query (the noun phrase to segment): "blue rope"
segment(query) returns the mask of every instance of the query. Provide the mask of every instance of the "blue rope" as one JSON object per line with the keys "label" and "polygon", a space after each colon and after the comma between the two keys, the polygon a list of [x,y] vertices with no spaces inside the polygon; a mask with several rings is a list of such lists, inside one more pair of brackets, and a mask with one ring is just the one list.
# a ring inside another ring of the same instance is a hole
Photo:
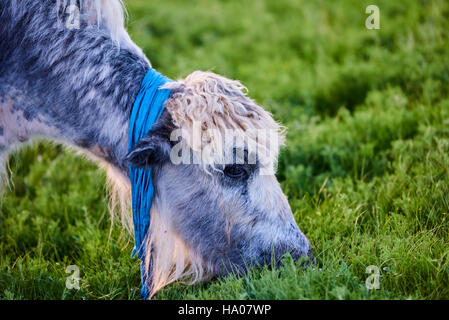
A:
{"label": "blue rope", "polygon": [[[160,116],[164,108],[164,103],[170,95],[171,90],[158,88],[170,80],[150,67],[143,80],[139,92],[133,106],[129,126],[129,139],[128,150],[130,151],[135,144],[149,132],[152,126]],[[152,180],[151,167],[147,169],[141,169],[130,166],[129,169],[131,184],[133,220],[134,227],[135,245],[132,254],[133,258],[136,252],[141,262],[141,268],[142,286],[141,295],[143,299],[149,298],[150,282],[145,275],[145,247],[144,240],[149,229],[150,221],[150,211],[154,192],[154,188]]]}

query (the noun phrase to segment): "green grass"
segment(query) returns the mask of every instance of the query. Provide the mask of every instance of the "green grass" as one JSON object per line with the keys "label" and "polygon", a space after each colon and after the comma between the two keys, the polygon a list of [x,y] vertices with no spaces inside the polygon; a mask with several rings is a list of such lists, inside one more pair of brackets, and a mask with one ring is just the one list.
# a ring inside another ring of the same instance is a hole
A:
{"label": "green grass", "polygon": [[[242,0],[198,1],[169,0],[163,1],[127,0],[130,16],[128,28],[132,37],[143,49],[157,69],[171,78],[184,77],[195,69],[209,70],[240,80],[249,88],[250,95],[288,127],[287,146],[281,154],[278,176],[299,225],[311,241],[318,262],[316,267],[303,270],[286,257],[284,267],[276,271],[254,270],[246,277],[237,280],[232,276],[193,286],[174,284],[162,290],[155,299],[449,299],[449,1],[374,1],[380,8],[381,30],[367,30],[365,8],[373,1]],[[103,173],[92,164],[57,146],[41,143],[21,151],[9,159],[14,187],[6,192],[0,203],[0,299],[139,299],[139,262],[131,258],[132,240],[116,226],[111,235]],[[81,274],[81,290],[67,290],[65,268],[71,264],[79,266]],[[366,268],[369,264],[380,267],[380,290],[369,290],[365,288]]]}

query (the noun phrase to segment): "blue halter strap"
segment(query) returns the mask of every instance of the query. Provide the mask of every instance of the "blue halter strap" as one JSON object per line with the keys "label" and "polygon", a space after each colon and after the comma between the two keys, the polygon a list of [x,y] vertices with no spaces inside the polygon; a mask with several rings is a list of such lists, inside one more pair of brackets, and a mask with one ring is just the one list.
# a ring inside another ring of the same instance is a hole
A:
{"label": "blue halter strap", "polygon": [[[128,150],[130,151],[135,144],[149,132],[152,126],[162,114],[164,108],[164,104],[170,95],[171,91],[167,89],[159,89],[162,85],[171,80],[167,78],[155,70],[150,68],[144,78],[132,109],[129,127],[129,139]],[[131,185],[133,218],[135,242],[135,246],[132,253],[132,257],[137,253],[138,257],[141,261],[141,268],[142,286],[141,295],[143,299],[149,298],[150,282],[145,275],[145,245],[144,240],[150,227],[150,211],[153,199],[154,189],[152,180],[151,167],[147,169],[141,169],[130,166],[129,169]]]}

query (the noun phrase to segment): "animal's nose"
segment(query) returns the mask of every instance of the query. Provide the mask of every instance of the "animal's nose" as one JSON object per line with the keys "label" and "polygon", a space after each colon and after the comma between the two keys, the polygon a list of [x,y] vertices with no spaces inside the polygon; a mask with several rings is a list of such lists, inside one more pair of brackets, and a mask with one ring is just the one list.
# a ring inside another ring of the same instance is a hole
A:
{"label": "animal's nose", "polygon": [[312,252],[311,247],[303,248],[293,247],[285,245],[279,245],[271,250],[265,251],[261,256],[262,262],[267,264],[272,267],[276,268],[282,266],[282,259],[287,253],[291,255],[295,262],[301,259],[301,266],[305,267],[310,266],[314,266],[316,263],[316,259]]}
{"label": "animal's nose", "polygon": [[288,252],[291,255],[295,262],[299,260],[301,261],[301,266],[305,267],[310,266],[314,266],[316,263],[316,259],[312,252],[312,250],[309,246],[309,248],[305,250],[297,249],[287,250],[289,251],[282,253],[281,251],[279,254],[279,259],[282,259],[282,255],[283,255]]}
{"label": "animal's nose", "polygon": [[302,253],[293,253],[292,256],[295,261],[302,259],[301,265],[305,267],[310,266],[315,266],[316,264],[316,259],[313,253],[311,248],[309,248],[305,255],[301,252]]}

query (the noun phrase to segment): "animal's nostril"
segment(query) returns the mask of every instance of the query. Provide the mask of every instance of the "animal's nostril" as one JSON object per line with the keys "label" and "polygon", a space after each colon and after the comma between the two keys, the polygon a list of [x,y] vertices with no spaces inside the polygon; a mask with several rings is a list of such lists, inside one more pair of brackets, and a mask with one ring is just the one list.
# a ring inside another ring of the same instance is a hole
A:
{"label": "animal's nostril", "polygon": [[314,255],[313,254],[311,249],[310,249],[306,252],[307,251],[297,250],[291,251],[290,253],[293,259],[296,261],[300,260],[300,265],[304,267],[310,266],[310,265],[314,266],[316,264],[316,260]]}
{"label": "animal's nostril", "polygon": [[271,250],[263,251],[258,260],[262,264],[266,264],[272,267],[276,268],[281,266],[283,258],[288,252],[295,262],[299,260],[301,266],[305,267],[310,265],[314,266],[316,264],[316,260],[313,254],[311,249],[305,249],[293,248],[285,246],[279,246]]}
{"label": "animal's nostril", "polygon": [[307,259],[304,261],[303,266],[315,266],[316,264],[316,259],[312,251],[312,249],[309,249],[307,253]]}

